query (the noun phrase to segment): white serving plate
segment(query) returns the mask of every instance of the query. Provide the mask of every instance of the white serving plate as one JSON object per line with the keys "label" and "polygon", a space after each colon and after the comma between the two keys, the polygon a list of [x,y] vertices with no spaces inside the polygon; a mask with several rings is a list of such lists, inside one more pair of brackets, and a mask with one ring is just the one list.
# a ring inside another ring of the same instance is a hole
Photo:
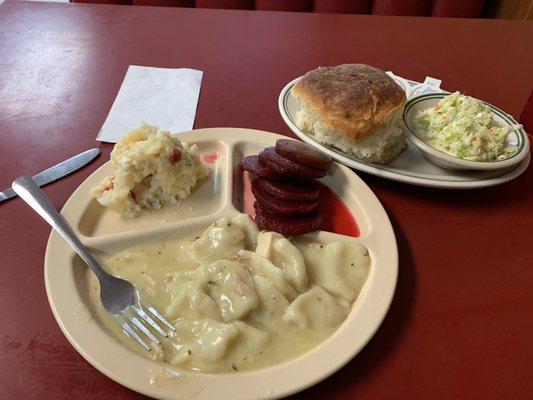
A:
{"label": "white serving plate", "polygon": [[[296,101],[290,92],[294,84],[302,77],[299,77],[288,83],[280,93],[278,104],[281,115],[283,119],[289,127],[300,139],[330,155],[333,159],[353,168],[376,176],[414,185],[452,189],[469,189],[493,186],[512,180],[524,172],[528,165],[530,160],[529,154],[519,163],[510,167],[497,170],[485,171],[456,171],[442,168],[427,160],[415,145],[407,141],[408,148],[396,159],[387,165],[379,165],[363,161],[345,153],[338,149],[320,144],[310,135],[299,129],[296,124],[296,114],[299,109]],[[412,86],[417,85],[417,82],[409,81]]]}
{"label": "white serving plate", "polygon": [[[335,163],[329,175],[322,180],[347,204],[358,223],[362,235],[356,238],[321,231],[311,234],[318,241],[340,240],[362,242],[369,250],[372,262],[370,276],[346,320],[332,336],[313,350],[285,363],[254,371],[231,374],[208,375],[183,372],[177,378],[160,379],[163,365],[145,358],[138,352],[120,343],[114,335],[106,330],[92,311],[87,284],[89,271],[61,237],[53,231],[50,236],[45,255],[45,280],[48,299],[55,317],[63,332],[74,347],[92,365],[110,378],[135,391],[160,399],[265,399],[282,397],[304,389],[329,376],[348,362],[363,348],[377,330],[387,312],[395,291],[398,268],[397,246],[391,224],[380,202],[362,180],[346,167]],[[236,166],[244,156],[257,153],[266,146],[271,146],[282,136],[271,133],[246,129],[228,128],[211,128],[182,133],[179,138],[190,143],[197,143],[204,154],[217,152],[217,162],[211,165],[212,173],[183,204],[125,221],[90,198],[90,189],[113,170],[109,162],[101,167],[76,189],[61,211],[83,243],[101,260],[130,246],[164,237],[178,237],[207,226],[218,218],[235,215],[241,212],[243,194],[242,175]]]}

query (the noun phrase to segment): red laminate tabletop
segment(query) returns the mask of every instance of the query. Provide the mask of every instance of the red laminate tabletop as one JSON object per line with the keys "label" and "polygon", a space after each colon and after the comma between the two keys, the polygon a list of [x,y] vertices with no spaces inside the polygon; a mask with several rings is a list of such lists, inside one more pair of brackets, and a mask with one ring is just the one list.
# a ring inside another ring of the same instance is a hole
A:
{"label": "red laminate tabletop", "polygon": [[[95,140],[129,64],[165,67],[191,67],[205,71],[195,127],[227,126],[256,128],[290,135],[278,112],[277,95],[286,82],[317,66],[357,61],[374,65],[418,81],[429,75],[442,79],[444,88],[461,91],[491,102],[518,118],[533,85],[533,26],[531,22],[259,12],[17,2],[0,4],[0,190],[20,175],[30,175],[97,144]],[[400,271],[397,293],[385,322],[372,340],[352,362],[325,381],[294,397],[305,399],[530,399],[533,392],[533,265],[531,228],[533,224],[533,174],[531,166],[520,178],[499,187],[472,191],[450,191],[415,187],[360,174],[382,202],[391,218],[399,245]],[[43,279],[43,257],[50,229],[19,198],[0,205],[0,399],[138,399],[143,397],[118,385],[89,365],[69,344],[60,331],[47,304]],[[103,155],[92,165],[44,189],[57,207],[61,207],[76,187],[108,158],[111,145],[100,145]]]}

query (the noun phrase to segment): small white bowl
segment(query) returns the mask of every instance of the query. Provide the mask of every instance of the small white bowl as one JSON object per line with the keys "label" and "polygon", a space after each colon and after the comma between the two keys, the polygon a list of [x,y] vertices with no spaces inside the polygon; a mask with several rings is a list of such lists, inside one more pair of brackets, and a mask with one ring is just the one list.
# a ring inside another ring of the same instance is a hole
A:
{"label": "small white bowl", "polygon": [[[517,147],[516,151],[509,155],[509,157],[503,160],[485,161],[478,161],[466,160],[446,153],[436,149],[423,141],[416,136],[412,128],[414,119],[418,112],[433,107],[443,98],[450,93],[432,93],[414,97],[406,103],[403,114],[403,129],[406,137],[412,143],[421,151],[424,157],[433,163],[443,168],[455,170],[494,170],[510,167],[520,162],[525,159],[529,152],[529,143],[528,136],[522,128],[514,130],[508,135],[506,143]],[[483,102],[491,107],[491,111],[494,121],[503,126],[507,125],[509,126],[519,124],[512,117],[496,107],[488,103]]]}

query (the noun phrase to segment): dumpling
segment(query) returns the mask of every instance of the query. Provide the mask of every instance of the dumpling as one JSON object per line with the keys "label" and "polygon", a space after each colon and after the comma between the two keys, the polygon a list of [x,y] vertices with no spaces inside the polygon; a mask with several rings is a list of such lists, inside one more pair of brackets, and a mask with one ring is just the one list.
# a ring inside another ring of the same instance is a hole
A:
{"label": "dumpling", "polygon": [[167,290],[171,295],[171,300],[164,312],[164,316],[170,320],[174,320],[181,316],[186,312],[190,310],[189,301],[189,295],[192,284],[192,282],[188,281],[178,280],[172,279],[171,283],[167,284]]}
{"label": "dumpling", "polygon": [[337,327],[346,317],[347,313],[347,309],[340,305],[338,301],[320,286],[314,286],[313,288],[298,296],[290,305],[287,309],[284,318],[286,321],[295,323],[300,329],[325,328],[330,328]]}
{"label": "dumpling", "polygon": [[171,319],[175,319],[189,312],[194,312],[200,317],[208,317],[215,320],[231,321],[242,317],[257,306],[258,299],[253,280],[246,266],[236,261],[219,260],[192,270],[178,271],[167,276],[167,291],[171,294],[172,298],[165,311],[165,315]]}
{"label": "dumpling", "polygon": [[217,305],[223,320],[230,321],[241,318],[258,305],[258,298],[251,275],[246,267],[239,262],[224,260],[219,260],[198,269],[198,276],[197,281],[199,285],[202,285],[205,291],[214,301]]}
{"label": "dumpling", "polygon": [[253,220],[246,214],[241,214],[231,218],[231,221],[240,227],[243,231],[245,235],[244,243],[245,249],[253,251],[255,250],[259,233],[257,226]]}
{"label": "dumpling", "polygon": [[274,265],[270,260],[253,252],[245,250],[240,250],[237,254],[236,259],[246,266],[253,275],[259,275],[267,279],[290,300],[294,299],[297,295],[297,293],[289,283],[285,275],[283,270]]}
{"label": "dumpling", "polygon": [[282,330],[286,325],[283,317],[290,303],[287,299],[275,286],[262,276],[258,275],[254,275],[253,278],[259,301],[258,307],[250,313],[249,318],[250,321],[259,326],[267,328],[271,330],[278,331]]}
{"label": "dumpling", "polygon": [[346,242],[332,242],[327,244],[310,243],[302,244],[300,248],[304,256],[309,276],[314,283],[321,286],[338,299],[343,305],[347,306],[353,303],[359,294],[369,274],[370,266],[370,259],[367,248],[359,244]]}
{"label": "dumpling", "polygon": [[273,232],[261,232],[258,237],[258,241],[256,253],[269,259],[277,266],[282,269],[289,283],[300,293],[304,292],[308,287],[308,280],[304,258],[301,253],[290,241],[280,234]]}
{"label": "dumpling", "polygon": [[201,367],[220,360],[225,356],[230,346],[239,334],[239,330],[237,326],[231,323],[223,323],[209,318],[201,319],[185,318],[179,320],[175,323],[176,331],[171,333],[171,339],[168,343],[169,349],[172,355],[172,362],[176,364],[188,363],[192,367]]}
{"label": "dumpling", "polygon": [[221,320],[221,311],[218,306],[215,300],[206,293],[205,287],[202,283],[194,282],[191,286],[189,296],[189,302],[191,310],[198,314],[202,317],[208,317],[215,320]]}
{"label": "dumpling", "polygon": [[168,275],[166,279],[167,283],[166,290],[171,296],[171,300],[164,313],[167,318],[174,320],[185,315],[194,315],[199,318],[203,318],[207,317],[216,320],[221,320],[221,313],[216,302],[209,296],[205,289],[205,285],[201,282],[196,281],[198,270],[186,270],[177,272]]}
{"label": "dumpling", "polygon": [[245,234],[243,230],[240,226],[226,218],[217,221],[207,228],[198,239],[193,242],[191,247],[194,258],[201,264],[222,259],[230,259],[236,254],[238,250],[243,249],[244,245]]}
{"label": "dumpling", "polygon": [[255,349],[262,349],[267,342],[268,342],[270,338],[270,334],[263,330],[241,321],[235,321],[231,323],[238,328],[239,332],[238,345],[240,351],[245,350],[245,354],[254,350]]}
{"label": "dumpling", "polygon": [[246,369],[250,369],[250,365],[253,365],[254,359],[260,356],[265,349],[270,339],[270,333],[241,321],[235,321],[231,323],[239,329],[239,334],[229,350],[224,363],[224,366],[227,371],[238,371]]}
{"label": "dumpling", "polygon": [[170,361],[176,364],[186,364],[191,368],[199,369],[206,372],[223,370],[230,371],[237,371],[242,362],[254,357],[264,348],[270,337],[269,333],[237,320],[230,323],[219,322],[208,318],[204,319],[183,318],[176,322],[176,332],[171,333],[171,340],[163,342],[171,356]]}

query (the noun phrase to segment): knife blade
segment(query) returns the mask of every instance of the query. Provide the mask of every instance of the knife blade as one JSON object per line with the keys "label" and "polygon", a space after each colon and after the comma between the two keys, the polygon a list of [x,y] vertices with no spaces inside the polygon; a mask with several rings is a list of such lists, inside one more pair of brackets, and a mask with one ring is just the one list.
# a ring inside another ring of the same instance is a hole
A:
{"label": "knife blade", "polygon": [[[43,186],[66,176],[72,173],[86,165],[94,159],[100,154],[100,150],[97,147],[83,152],[57,164],[48,169],[39,173],[31,178],[40,186]],[[18,195],[10,188],[9,188],[0,193],[0,203]]]}

